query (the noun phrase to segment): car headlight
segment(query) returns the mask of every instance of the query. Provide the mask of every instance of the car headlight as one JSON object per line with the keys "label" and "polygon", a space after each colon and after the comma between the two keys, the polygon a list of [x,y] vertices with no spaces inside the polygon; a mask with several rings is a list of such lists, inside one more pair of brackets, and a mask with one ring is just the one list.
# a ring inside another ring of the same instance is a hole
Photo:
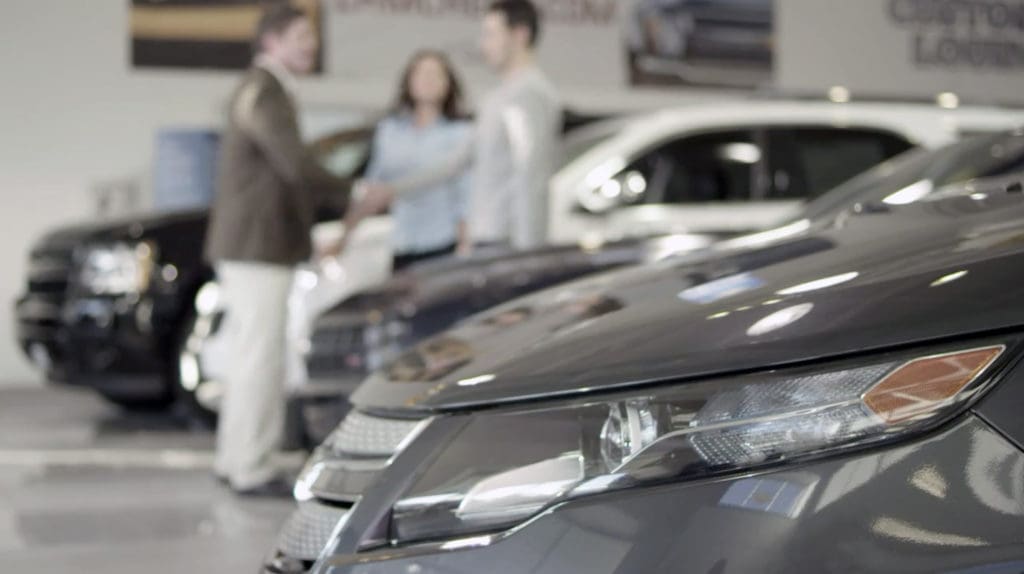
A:
{"label": "car headlight", "polygon": [[120,295],[144,292],[148,288],[155,262],[155,249],[149,242],[133,243],[120,243],[89,248],[82,256],[78,275],[80,285],[91,293],[99,295]]}
{"label": "car headlight", "polygon": [[684,384],[564,406],[455,415],[466,422],[392,508],[389,534],[393,543],[451,539],[509,529],[551,506],[577,497],[654,483],[709,476],[813,457],[901,438],[928,430],[955,416],[994,379],[986,375],[1007,347],[1003,343],[925,356],[885,356],[875,361],[837,364],[825,369],[797,369]]}

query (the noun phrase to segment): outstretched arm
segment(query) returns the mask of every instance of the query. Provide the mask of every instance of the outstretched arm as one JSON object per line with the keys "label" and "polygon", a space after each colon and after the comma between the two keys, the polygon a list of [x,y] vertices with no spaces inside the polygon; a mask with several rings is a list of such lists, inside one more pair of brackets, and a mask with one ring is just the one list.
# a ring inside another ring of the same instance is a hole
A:
{"label": "outstretched arm", "polygon": [[277,174],[287,182],[304,193],[311,205],[329,205],[344,209],[347,205],[352,181],[334,176],[321,166],[302,140],[296,118],[283,92],[251,85],[248,92],[241,96],[234,110],[236,122],[255,143],[265,155]]}
{"label": "outstretched arm", "polygon": [[470,137],[445,160],[428,169],[386,184],[394,196],[407,196],[420,190],[427,189],[460,177],[468,170],[472,162],[474,145],[474,139]]}

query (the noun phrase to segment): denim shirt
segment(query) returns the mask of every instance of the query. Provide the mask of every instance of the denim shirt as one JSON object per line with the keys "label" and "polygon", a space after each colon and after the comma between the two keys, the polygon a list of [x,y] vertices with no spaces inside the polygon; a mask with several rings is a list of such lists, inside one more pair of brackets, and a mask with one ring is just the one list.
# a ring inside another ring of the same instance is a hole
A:
{"label": "denim shirt", "polygon": [[[455,121],[441,118],[427,127],[418,127],[410,113],[388,116],[379,123],[374,138],[370,161],[365,178],[370,181],[390,183],[431,168],[449,158],[453,150],[463,148],[472,136],[472,124],[467,121]],[[452,179],[398,196],[392,205],[391,212],[394,223],[394,241],[395,253],[400,255],[421,253],[440,249],[455,244],[458,238],[458,224],[465,219],[469,187],[468,169]]]}

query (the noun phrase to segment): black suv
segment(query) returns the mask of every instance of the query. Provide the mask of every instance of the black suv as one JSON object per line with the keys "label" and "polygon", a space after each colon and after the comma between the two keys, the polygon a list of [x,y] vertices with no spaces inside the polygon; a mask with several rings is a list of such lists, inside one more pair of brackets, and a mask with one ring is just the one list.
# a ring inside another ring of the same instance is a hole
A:
{"label": "black suv", "polygon": [[[167,405],[175,399],[179,349],[191,327],[196,293],[214,274],[201,257],[209,210],[194,211],[148,216],[90,225],[64,227],[43,237],[31,248],[26,294],[16,302],[17,335],[21,348],[50,381],[94,388],[109,401],[128,407]],[[336,133],[312,144],[327,167],[344,176],[360,172],[368,158],[372,128],[365,127]],[[339,217],[339,213],[321,212],[321,221]]]}
{"label": "black suv", "polygon": [[[26,294],[16,303],[17,335],[21,348],[50,381],[92,387],[110,401],[128,407],[168,405],[177,397],[187,413],[209,423],[209,413],[196,408],[194,397],[180,385],[179,358],[196,320],[195,298],[201,287],[213,278],[213,272],[200,256],[210,213],[206,209],[189,212],[149,216],[91,225],[65,227],[43,237],[31,249]],[[323,137],[312,144],[313,151],[330,171],[342,176],[358,176],[368,163],[374,127],[372,123]],[[565,133],[600,120],[603,116],[567,111],[562,121]],[[338,219],[341,215],[327,210],[318,214],[321,221]]]}

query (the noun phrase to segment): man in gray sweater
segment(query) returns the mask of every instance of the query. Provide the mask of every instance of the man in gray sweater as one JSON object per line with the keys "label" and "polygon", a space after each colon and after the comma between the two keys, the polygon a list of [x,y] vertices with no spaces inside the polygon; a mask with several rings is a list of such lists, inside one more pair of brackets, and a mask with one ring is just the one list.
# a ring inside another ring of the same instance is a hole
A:
{"label": "man in gray sweater", "polygon": [[491,4],[482,24],[481,48],[486,61],[501,76],[501,83],[478,108],[475,136],[467,148],[454,153],[451,160],[428,171],[388,185],[367,181],[365,197],[350,213],[348,224],[351,228],[362,218],[382,210],[398,195],[457,176],[469,163],[473,163],[471,191],[467,221],[474,245],[496,245],[521,250],[533,249],[545,244],[548,234],[548,183],[557,164],[564,113],[556,90],[536,64],[535,49],[539,38],[541,19],[537,8],[528,0],[497,0]]}

